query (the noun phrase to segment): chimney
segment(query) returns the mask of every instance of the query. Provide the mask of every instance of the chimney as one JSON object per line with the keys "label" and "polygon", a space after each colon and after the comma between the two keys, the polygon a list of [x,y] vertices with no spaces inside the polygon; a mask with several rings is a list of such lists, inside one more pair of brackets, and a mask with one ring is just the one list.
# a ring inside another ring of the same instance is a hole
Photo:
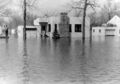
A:
{"label": "chimney", "polygon": [[66,12],[62,12],[61,14],[60,12],[60,23],[63,24],[68,24],[69,20],[68,14]]}

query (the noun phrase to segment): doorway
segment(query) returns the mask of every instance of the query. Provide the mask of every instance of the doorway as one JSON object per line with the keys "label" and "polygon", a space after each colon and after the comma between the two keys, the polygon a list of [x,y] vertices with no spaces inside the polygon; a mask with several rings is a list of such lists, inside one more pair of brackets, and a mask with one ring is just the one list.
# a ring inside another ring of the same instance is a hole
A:
{"label": "doorway", "polygon": [[41,36],[47,37],[45,36],[47,36],[46,32],[47,34],[47,27],[48,23],[46,22],[40,22],[41,28]]}

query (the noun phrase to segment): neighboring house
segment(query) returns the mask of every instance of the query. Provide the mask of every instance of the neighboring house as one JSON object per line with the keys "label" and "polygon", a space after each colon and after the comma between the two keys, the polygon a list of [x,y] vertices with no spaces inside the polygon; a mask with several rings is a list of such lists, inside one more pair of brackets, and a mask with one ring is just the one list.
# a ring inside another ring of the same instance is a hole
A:
{"label": "neighboring house", "polygon": [[92,35],[95,36],[105,36],[105,27],[92,27]]}
{"label": "neighboring house", "polygon": [[[38,32],[36,27],[34,26],[26,26],[26,36],[29,37],[37,37],[37,32]],[[17,32],[18,36],[19,37],[23,37],[23,28],[25,27],[21,26],[18,26]]]}
{"label": "neighboring house", "polygon": [[119,18],[116,14],[111,20],[106,23],[106,27],[105,25],[101,27],[93,27],[92,30],[92,35],[95,36],[120,36],[120,16]]}
{"label": "neighboring house", "polygon": [[5,28],[6,24],[9,30],[9,35],[11,33],[10,30],[11,30],[10,26],[12,21],[12,18],[8,16],[4,15],[0,15],[0,26],[1,24],[0,34],[4,34],[3,35],[5,34],[5,30],[6,26]]}
{"label": "neighboring house", "polygon": [[[34,24],[37,28],[39,32],[40,37],[41,36],[45,36],[46,35],[50,37],[53,37],[53,33],[55,30],[56,28],[60,36],[61,37],[82,37],[82,18],[80,17],[71,17],[66,14],[68,13],[61,13],[60,15],[55,17],[37,18],[34,22]],[[85,28],[86,26],[85,33],[86,35],[84,36],[89,37],[90,35],[90,20],[87,16],[86,21],[86,23]]]}
{"label": "neighboring house", "polygon": [[112,24],[118,26],[116,27],[120,27],[120,17],[116,15],[115,15],[111,20],[106,23],[108,24]]}
{"label": "neighboring house", "polygon": [[4,24],[1,26],[0,24],[0,35],[5,35],[5,33],[7,26],[8,25]]}
{"label": "neighboring house", "polygon": [[[82,18],[80,17],[71,17],[67,15],[69,14],[65,13],[62,13],[58,16],[50,17],[38,18],[35,20],[34,21],[34,26],[27,26],[26,30],[27,30],[26,36],[27,34],[27,36],[31,36],[42,37],[47,36],[51,38],[52,38],[55,31],[57,31],[61,38],[62,37],[82,37]],[[84,36],[89,37],[90,35],[90,20],[87,16],[86,21],[86,23],[85,28],[86,26],[85,33],[86,35]],[[18,29],[18,35],[19,37],[23,37],[23,26],[19,26]]]}

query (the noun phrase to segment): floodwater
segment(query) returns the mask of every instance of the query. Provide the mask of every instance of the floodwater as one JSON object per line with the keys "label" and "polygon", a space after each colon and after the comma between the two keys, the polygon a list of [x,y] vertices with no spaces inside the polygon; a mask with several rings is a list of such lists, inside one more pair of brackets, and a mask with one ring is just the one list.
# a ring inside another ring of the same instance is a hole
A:
{"label": "floodwater", "polygon": [[69,38],[62,38],[58,40],[48,39],[50,38],[44,39],[28,38],[26,42],[21,39],[16,38],[4,39],[0,39],[0,84],[119,84],[120,82],[120,37],[93,37],[92,40],[86,39],[86,40],[83,44],[83,41],[79,38],[67,39]]}

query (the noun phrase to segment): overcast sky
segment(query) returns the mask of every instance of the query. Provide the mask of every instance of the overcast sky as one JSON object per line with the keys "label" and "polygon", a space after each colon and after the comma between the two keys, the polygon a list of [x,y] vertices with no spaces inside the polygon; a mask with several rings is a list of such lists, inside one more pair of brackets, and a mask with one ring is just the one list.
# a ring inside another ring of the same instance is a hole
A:
{"label": "overcast sky", "polygon": [[[46,9],[46,7],[51,9],[52,8],[60,7],[65,4],[70,2],[72,0],[35,0],[38,1],[40,6],[43,7],[45,7]],[[14,7],[18,5],[18,2],[21,0],[9,0],[11,1],[11,5]],[[102,4],[107,0],[95,0],[101,4]],[[114,2],[119,2],[120,0],[111,0]],[[31,0],[31,1],[32,1],[33,0]]]}
{"label": "overcast sky", "polygon": [[[40,8],[47,10],[45,9],[50,10],[55,10],[55,9],[63,7],[63,6],[71,1],[72,0],[36,0],[38,6],[42,7]],[[18,4],[19,6],[19,1],[22,1],[20,0],[6,0],[2,1],[4,0],[0,0],[0,3],[3,2],[7,1],[6,2],[6,3],[9,2],[9,3],[8,7],[13,9],[14,10],[18,10],[19,9]],[[106,0],[96,0],[97,2],[101,4],[101,5],[105,3]],[[114,2],[120,2],[120,0],[111,0]],[[33,0],[29,0],[31,1]],[[39,3],[38,4],[38,2],[39,2]]]}

